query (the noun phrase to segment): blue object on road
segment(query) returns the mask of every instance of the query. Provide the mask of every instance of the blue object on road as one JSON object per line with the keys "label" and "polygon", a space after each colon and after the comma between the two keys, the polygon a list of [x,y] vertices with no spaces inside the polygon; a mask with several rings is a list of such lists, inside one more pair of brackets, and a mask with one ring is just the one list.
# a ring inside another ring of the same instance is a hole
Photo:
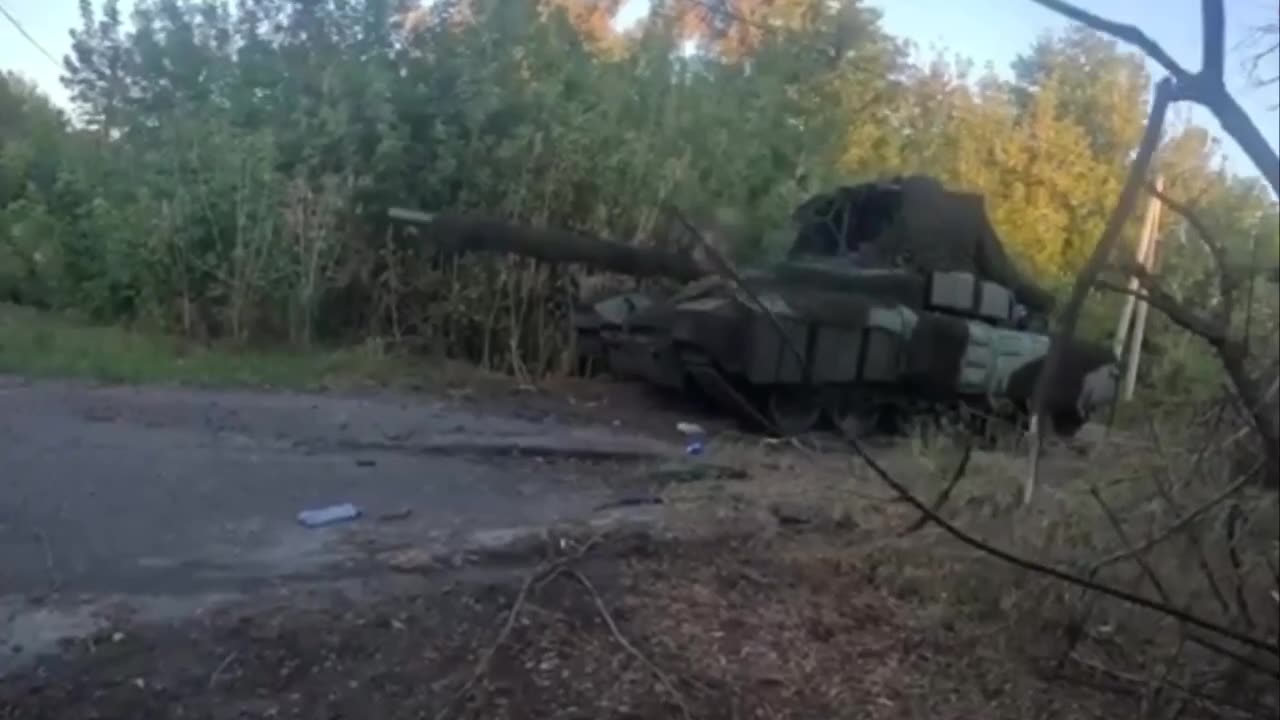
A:
{"label": "blue object on road", "polygon": [[357,507],[350,503],[344,503],[323,508],[304,510],[298,513],[297,519],[299,523],[307,527],[319,527],[345,521],[352,520],[359,517],[361,512]]}
{"label": "blue object on road", "polygon": [[696,440],[686,445],[686,454],[693,456],[697,456],[702,454],[704,450],[704,443],[700,440]]}

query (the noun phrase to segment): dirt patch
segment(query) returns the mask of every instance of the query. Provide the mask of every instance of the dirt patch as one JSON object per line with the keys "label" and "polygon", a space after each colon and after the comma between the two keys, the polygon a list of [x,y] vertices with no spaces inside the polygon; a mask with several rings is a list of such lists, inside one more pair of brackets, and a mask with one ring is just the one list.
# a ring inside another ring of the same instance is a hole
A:
{"label": "dirt patch", "polygon": [[[0,718],[178,718],[679,718],[864,718],[932,718],[1115,717],[1117,699],[1041,680],[1006,657],[984,655],[974,628],[920,621],[911,601],[877,585],[874,575],[839,557],[830,538],[785,534],[763,541],[628,544],[531,584],[514,620],[510,612],[525,585],[519,576],[454,584],[421,581],[379,595],[288,597],[271,606],[222,610],[201,619],[162,627],[109,629],[57,660],[0,682]],[[470,692],[459,696],[509,620],[511,629]],[[571,573],[580,571],[597,595]]]}
{"label": "dirt patch", "polygon": [[619,428],[664,439],[679,438],[674,425],[681,421],[697,422],[710,432],[739,431],[737,422],[699,399],[648,385],[641,381],[614,379],[608,377],[582,378],[573,377],[548,379],[535,386],[525,386],[506,376],[473,372],[468,374],[459,373],[446,383],[428,389],[432,393],[448,399],[459,406],[479,412],[501,414],[533,421],[556,421],[565,423]]}

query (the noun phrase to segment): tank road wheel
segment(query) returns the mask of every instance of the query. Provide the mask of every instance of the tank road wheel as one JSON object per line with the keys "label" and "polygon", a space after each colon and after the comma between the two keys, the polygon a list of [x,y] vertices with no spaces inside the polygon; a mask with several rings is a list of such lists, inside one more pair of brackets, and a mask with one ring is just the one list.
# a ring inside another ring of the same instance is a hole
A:
{"label": "tank road wheel", "polygon": [[805,433],[815,428],[822,416],[822,405],[820,393],[814,388],[803,386],[776,386],[767,391],[766,408],[768,418],[780,433],[788,437]]}
{"label": "tank road wheel", "polygon": [[858,440],[866,439],[878,433],[884,417],[882,408],[851,392],[845,392],[835,398],[829,410],[829,416],[837,432],[843,437]]}
{"label": "tank road wheel", "polygon": [[901,419],[898,428],[899,434],[905,437],[909,442],[914,443],[925,449],[936,447],[952,433],[952,428],[943,414],[935,410],[931,411],[907,414]]}

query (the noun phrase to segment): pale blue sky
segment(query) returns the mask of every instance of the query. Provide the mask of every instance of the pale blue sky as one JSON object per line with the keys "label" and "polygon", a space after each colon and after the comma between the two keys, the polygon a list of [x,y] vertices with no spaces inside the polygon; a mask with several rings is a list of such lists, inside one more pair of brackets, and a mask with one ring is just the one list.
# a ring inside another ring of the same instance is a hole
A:
{"label": "pale blue sky", "polygon": [[[884,13],[884,26],[890,33],[910,39],[927,54],[938,48],[967,57],[981,66],[988,63],[1003,73],[1017,54],[1024,51],[1039,32],[1065,27],[1063,19],[1027,0],[869,0]],[[1199,65],[1199,0],[1079,0],[1079,6],[1120,21],[1138,24],[1188,68]],[[1277,88],[1251,89],[1244,71],[1245,52],[1236,46],[1247,37],[1250,28],[1278,17],[1276,0],[1228,0],[1228,83],[1274,147],[1280,144],[1280,114],[1268,108],[1277,102]],[[68,29],[78,25],[78,0],[0,0],[1,4],[22,23],[35,40],[59,61],[69,46]],[[17,71],[31,78],[60,103],[66,104],[66,94],[59,81],[60,67],[50,62],[6,21],[0,18],[0,67]],[[1252,170],[1240,162],[1240,153],[1232,141],[1224,138],[1223,148],[1234,166]],[[648,0],[629,0],[623,14],[631,17],[644,11]],[[1198,111],[1192,117],[1217,132],[1217,124]],[[121,0],[122,11],[128,12],[133,0]]]}

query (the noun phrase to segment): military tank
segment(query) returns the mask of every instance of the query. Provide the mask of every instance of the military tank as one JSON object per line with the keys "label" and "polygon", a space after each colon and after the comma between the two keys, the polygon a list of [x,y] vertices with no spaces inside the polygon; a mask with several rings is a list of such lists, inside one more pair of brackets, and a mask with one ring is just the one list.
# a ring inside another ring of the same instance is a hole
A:
{"label": "military tank", "polygon": [[[574,319],[580,358],[617,376],[702,395],[758,430],[792,436],[826,424],[859,437],[924,422],[955,421],[984,436],[1023,425],[1050,342],[1046,329],[1054,298],[1017,271],[989,222],[981,196],[949,190],[932,178],[915,176],[842,187],[808,200],[792,214],[796,232],[786,258],[772,265],[737,272],[712,262],[647,254],[614,262],[643,251],[618,245],[607,250],[575,238],[553,254],[530,242],[494,243],[492,233],[470,225],[471,248],[505,249],[543,257],[676,277],[685,283],[673,296],[639,291],[616,293],[580,308]],[[1055,432],[1072,436],[1099,408],[1108,407],[1115,395],[1119,368],[1110,347],[1076,340],[1067,350],[1064,378],[1047,399]]]}

